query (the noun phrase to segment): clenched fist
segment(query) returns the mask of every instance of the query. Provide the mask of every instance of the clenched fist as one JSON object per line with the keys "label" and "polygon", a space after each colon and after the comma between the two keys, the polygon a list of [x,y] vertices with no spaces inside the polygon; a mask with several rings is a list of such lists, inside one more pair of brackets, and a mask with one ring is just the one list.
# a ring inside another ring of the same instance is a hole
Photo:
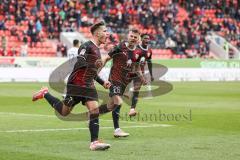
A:
{"label": "clenched fist", "polygon": [[101,68],[103,65],[103,63],[101,59],[97,59],[99,60],[96,60],[95,65],[97,68]]}

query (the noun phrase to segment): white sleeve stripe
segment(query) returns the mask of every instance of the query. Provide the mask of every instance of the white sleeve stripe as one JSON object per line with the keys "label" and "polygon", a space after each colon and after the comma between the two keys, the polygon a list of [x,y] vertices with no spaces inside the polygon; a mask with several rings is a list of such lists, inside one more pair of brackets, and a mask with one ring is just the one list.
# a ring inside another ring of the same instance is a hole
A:
{"label": "white sleeve stripe", "polygon": [[79,53],[79,55],[84,55],[86,53],[86,49],[82,49]]}

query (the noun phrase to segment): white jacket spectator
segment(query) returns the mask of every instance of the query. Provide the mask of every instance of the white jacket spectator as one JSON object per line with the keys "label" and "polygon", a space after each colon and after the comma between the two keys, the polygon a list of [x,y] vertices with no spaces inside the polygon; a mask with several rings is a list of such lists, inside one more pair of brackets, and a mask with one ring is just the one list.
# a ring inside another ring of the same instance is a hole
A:
{"label": "white jacket spectator", "polygon": [[28,45],[29,44],[25,43],[21,45],[21,49],[20,54],[23,58],[24,57],[28,56]]}
{"label": "white jacket spectator", "polygon": [[79,40],[76,40],[76,38],[73,42],[73,47],[68,50],[67,55],[68,58],[71,59],[75,57],[77,57],[78,53],[78,50],[80,46]]}
{"label": "white jacket spectator", "polygon": [[166,48],[175,48],[176,47],[176,43],[169,37],[166,41],[165,44]]}

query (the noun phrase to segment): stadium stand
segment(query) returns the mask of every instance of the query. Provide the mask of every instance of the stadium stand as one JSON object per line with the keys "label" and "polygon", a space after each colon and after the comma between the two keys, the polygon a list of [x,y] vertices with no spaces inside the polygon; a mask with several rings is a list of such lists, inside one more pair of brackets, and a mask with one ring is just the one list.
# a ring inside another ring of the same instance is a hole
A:
{"label": "stadium stand", "polygon": [[[27,45],[27,56],[55,56],[59,46],[64,46],[64,44],[59,44],[59,35],[61,31],[69,32],[78,31],[83,34],[88,38],[90,37],[89,26],[96,21],[105,20],[113,34],[112,38],[117,41],[122,40],[128,28],[133,26],[142,30],[142,32],[151,34],[154,40],[152,46],[154,48],[153,53],[156,57],[163,58],[192,58],[196,57],[209,58],[209,42],[205,39],[208,33],[213,31],[224,37],[232,44],[240,48],[240,0],[218,0],[214,1],[208,0],[199,0],[195,1],[183,0],[136,0],[132,1],[122,0],[115,1],[111,0],[84,0],[86,1],[70,0],[66,1],[62,0],[2,0],[0,7],[0,41],[1,46],[0,55],[5,56],[9,55],[24,56],[21,52],[24,45]],[[67,49],[59,49],[64,51]]]}

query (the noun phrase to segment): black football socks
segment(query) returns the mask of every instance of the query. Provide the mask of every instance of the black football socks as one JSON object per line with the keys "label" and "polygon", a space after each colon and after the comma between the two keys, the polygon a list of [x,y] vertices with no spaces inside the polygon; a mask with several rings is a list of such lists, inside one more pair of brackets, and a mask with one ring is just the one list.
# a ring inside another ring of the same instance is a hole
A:
{"label": "black football socks", "polygon": [[90,114],[89,129],[91,137],[91,142],[93,142],[97,140],[98,140],[99,126],[99,114]]}
{"label": "black football socks", "polygon": [[131,107],[132,109],[136,108],[136,105],[138,101],[139,91],[135,91],[133,92],[132,103]]}
{"label": "black football socks", "polygon": [[112,112],[112,115],[114,127],[115,129],[119,128],[119,123],[120,111],[121,105],[118,105],[114,104],[114,108]]}
{"label": "black football socks", "polygon": [[62,109],[63,105],[62,101],[61,101],[57,98],[53,96],[49,93],[46,93],[44,96],[44,97],[48,102],[57,112],[61,114],[62,113]]}

